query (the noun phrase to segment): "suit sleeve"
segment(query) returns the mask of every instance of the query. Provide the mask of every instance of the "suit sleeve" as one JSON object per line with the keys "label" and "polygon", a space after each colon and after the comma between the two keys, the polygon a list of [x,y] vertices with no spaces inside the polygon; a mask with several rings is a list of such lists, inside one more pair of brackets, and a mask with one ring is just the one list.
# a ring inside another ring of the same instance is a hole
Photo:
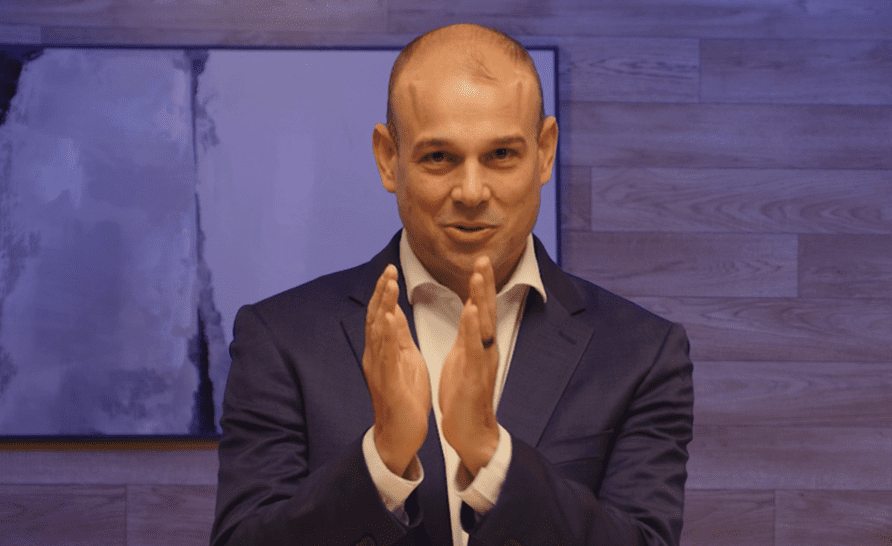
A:
{"label": "suit sleeve", "polygon": [[637,385],[627,408],[613,435],[614,441],[604,463],[603,478],[599,484],[584,484],[570,479],[532,446],[514,438],[512,460],[498,500],[492,510],[478,519],[471,530],[470,545],[540,544],[676,546],[680,541],[688,442],[692,439],[693,407],[692,365],[688,355],[689,345],[683,327],[671,325],[648,371]]}
{"label": "suit sleeve", "polygon": [[310,471],[307,458],[308,442],[301,385],[290,356],[278,347],[267,325],[250,305],[240,310],[235,321],[231,368],[225,392],[221,422],[223,433],[219,446],[219,472],[217,502],[212,537],[212,545],[269,545],[366,544],[392,544],[407,540],[407,535],[418,522],[419,516],[407,527],[398,522],[383,504],[366,466],[359,437],[337,457]]}

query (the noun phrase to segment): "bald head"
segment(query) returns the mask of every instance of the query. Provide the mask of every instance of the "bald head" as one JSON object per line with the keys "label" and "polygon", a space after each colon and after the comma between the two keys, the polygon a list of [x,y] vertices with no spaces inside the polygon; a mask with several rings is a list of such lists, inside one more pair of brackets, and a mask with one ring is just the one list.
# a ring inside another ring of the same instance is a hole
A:
{"label": "bald head", "polygon": [[[536,116],[537,132],[541,130],[544,119],[544,110],[540,80],[531,57],[521,44],[500,31],[472,24],[460,24],[435,29],[420,36],[407,45],[400,53],[394,64],[389,81],[387,111],[387,128],[396,145],[399,149],[399,117],[396,110],[405,96],[399,92],[405,76],[425,65],[429,67],[433,64],[438,72],[460,75],[483,84],[493,84],[520,77],[534,89],[536,105],[530,115]],[[514,70],[514,74],[505,74],[504,67],[506,58]]]}

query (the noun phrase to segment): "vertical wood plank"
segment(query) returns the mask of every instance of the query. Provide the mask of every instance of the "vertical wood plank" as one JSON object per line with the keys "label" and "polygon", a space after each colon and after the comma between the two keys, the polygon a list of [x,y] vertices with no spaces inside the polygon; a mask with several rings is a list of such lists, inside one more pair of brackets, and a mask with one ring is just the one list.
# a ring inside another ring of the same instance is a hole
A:
{"label": "vertical wood plank", "polygon": [[20,485],[0,485],[0,543],[9,545],[28,544],[63,544],[77,546],[112,546],[125,544],[125,486]]}
{"label": "vertical wood plank", "polygon": [[776,40],[708,40],[702,40],[702,68],[701,99],[706,102],[733,103],[818,104],[892,104],[892,41]]}
{"label": "vertical wood plank", "polygon": [[127,489],[127,546],[166,546],[174,544],[181,546],[207,546],[214,517],[216,486],[181,486],[177,485],[149,486],[129,485]]}
{"label": "vertical wood plank", "polygon": [[775,492],[770,490],[687,490],[685,494],[684,523],[681,540],[681,546],[713,546],[719,544],[723,546],[762,546],[774,544],[774,533],[775,521],[774,506]]}
{"label": "vertical wood plank", "polygon": [[811,546],[817,544],[824,546],[886,546],[892,543],[892,491],[785,491],[777,491],[776,506],[777,523],[776,530],[777,544],[793,546]]}

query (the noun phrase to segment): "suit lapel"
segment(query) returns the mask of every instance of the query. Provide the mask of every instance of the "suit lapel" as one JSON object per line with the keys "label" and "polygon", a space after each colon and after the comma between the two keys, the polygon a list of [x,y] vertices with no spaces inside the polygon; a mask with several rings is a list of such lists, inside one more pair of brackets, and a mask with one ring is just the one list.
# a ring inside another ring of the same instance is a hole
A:
{"label": "suit lapel", "polygon": [[[434,413],[432,410],[429,415],[428,432],[425,440],[418,454],[424,470],[425,476],[417,490],[419,503],[424,511],[424,524],[427,532],[433,544],[452,544],[451,521],[449,510],[444,460]],[[443,540],[437,539],[444,536]]]}
{"label": "suit lapel", "polygon": [[568,276],[550,260],[540,242],[536,240],[536,253],[542,279],[548,298],[544,304],[538,292],[530,291],[520,326],[506,383],[497,412],[498,421],[515,437],[532,446],[536,446],[568,382],[580,360],[593,332],[591,327],[572,317],[585,309],[584,301]]}
{"label": "suit lapel", "polygon": [[398,280],[399,290],[398,303],[407,319],[413,339],[417,345],[417,340],[412,309],[408,302],[405,282],[400,265],[399,252],[399,242],[401,232],[397,232],[386,247],[368,262],[356,268],[354,277],[355,281],[352,286],[347,287],[349,298],[357,304],[356,310],[342,319],[341,323],[359,365],[361,366],[363,352],[365,344],[365,325],[367,306],[373,293],[376,282],[388,264],[394,264],[399,270]]}

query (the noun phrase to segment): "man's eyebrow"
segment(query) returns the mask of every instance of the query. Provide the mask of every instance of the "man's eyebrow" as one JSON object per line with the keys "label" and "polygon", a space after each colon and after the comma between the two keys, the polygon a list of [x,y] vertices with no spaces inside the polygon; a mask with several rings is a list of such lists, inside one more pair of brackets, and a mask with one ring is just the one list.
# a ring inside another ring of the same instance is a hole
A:
{"label": "man's eyebrow", "polygon": [[503,137],[495,139],[491,143],[491,145],[498,146],[522,145],[526,145],[526,139],[519,135],[515,135],[511,136]]}
{"label": "man's eyebrow", "polygon": [[[525,146],[526,144],[526,140],[523,136],[517,135],[512,135],[494,139],[488,143],[491,146],[501,147],[514,145]],[[413,149],[416,151],[421,149],[434,148],[440,148],[449,147],[452,143],[448,139],[434,138],[418,141]]]}
{"label": "man's eyebrow", "polygon": [[422,140],[416,143],[413,150],[418,150],[424,148],[446,147],[451,145],[450,140],[436,138],[432,138],[430,139]]}

